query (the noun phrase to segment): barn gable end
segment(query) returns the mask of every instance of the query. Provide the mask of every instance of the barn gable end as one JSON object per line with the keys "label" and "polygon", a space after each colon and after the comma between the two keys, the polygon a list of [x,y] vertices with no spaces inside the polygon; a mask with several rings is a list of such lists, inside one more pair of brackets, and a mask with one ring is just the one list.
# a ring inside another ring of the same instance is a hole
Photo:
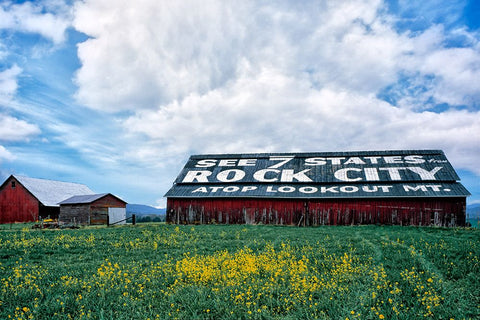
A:
{"label": "barn gable end", "polygon": [[77,195],[60,202],[60,209],[59,224],[94,225],[112,223],[126,219],[126,202],[119,198],[109,193],[101,193],[103,194],[81,195]]}
{"label": "barn gable end", "polygon": [[11,175],[0,187],[0,223],[25,222],[38,220],[40,218],[45,218],[49,217],[53,219],[58,218],[59,212],[59,202],[76,194],[94,194],[87,186],[81,184],[42,179],[33,178],[15,175]]}
{"label": "barn gable end", "polygon": [[458,181],[459,177],[441,150],[402,150],[398,151],[372,151],[350,152],[202,155],[192,155],[167,194],[167,221],[174,223],[255,223],[301,225],[376,224],[427,225],[464,225],[466,200],[469,193]]}

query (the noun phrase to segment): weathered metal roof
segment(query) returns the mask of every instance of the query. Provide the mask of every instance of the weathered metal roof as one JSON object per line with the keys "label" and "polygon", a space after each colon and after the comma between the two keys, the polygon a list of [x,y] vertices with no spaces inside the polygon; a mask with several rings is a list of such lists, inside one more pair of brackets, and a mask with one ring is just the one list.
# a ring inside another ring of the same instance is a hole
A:
{"label": "weathered metal roof", "polygon": [[393,151],[326,152],[322,153],[288,153],[254,154],[192,155],[175,181],[174,186],[167,192],[166,197],[245,197],[320,198],[387,197],[464,197],[470,194],[458,181],[459,177],[441,150],[398,150]]}
{"label": "weathered metal roof", "polygon": [[59,203],[60,205],[65,204],[84,204],[91,203],[109,194],[107,193],[102,193],[100,194],[80,195],[73,196],[67,199],[62,201]]}
{"label": "weathered metal roof", "polygon": [[94,194],[94,192],[85,185],[76,183],[58,181],[26,177],[24,176],[13,175],[14,178],[20,183],[45,206],[58,206],[58,203],[75,195],[82,194]]}
{"label": "weathered metal roof", "polygon": [[71,204],[86,204],[91,203],[104,197],[108,195],[112,196],[121,201],[126,203],[125,201],[114,195],[110,193],[99,193],[101,194],[97,194],[79,195],[73,196],[59,203],[60,205]]}

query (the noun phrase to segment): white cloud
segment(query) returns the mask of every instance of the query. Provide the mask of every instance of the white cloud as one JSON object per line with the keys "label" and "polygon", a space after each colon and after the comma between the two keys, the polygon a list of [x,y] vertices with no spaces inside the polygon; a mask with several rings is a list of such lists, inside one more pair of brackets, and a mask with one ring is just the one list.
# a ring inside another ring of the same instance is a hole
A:
{"label": "white cloud", "polygon": [[66,36],[65,31],[70,25],[71,13],[67,5],[62,1],[49,1],[27,2],[19,4],[13,4],[8,1],[0,4],[0,29],[10,29],[22,32],[33,33],[37,33],[57,44],[63,42]]}
{"label": "white cloud", "polygon": [[40,133],[40,129],[35,125],[31,124],[27,122],[4,114],[0,114],[0,141],[14,141],[27,140],[30,136],[36,135]]}
{"label": "white cloud", "polygon": [[18,87],[17,78],[21,73],[22,69],[15,65],[10,68],[0,72],[0,104],[5,104],[12,99]]}
{"label": "white cloud", "polygon": [[[121,122],[127,110],[128,116],[124,123],[127,143],[123,151],[125,158],[155,167],[160,163],[176,163],[190,153],[227,152],[306,151],[372,149],[443,148],[454,163],[480,174],[476,161],[480,156],[480,115],[478,109],[480,56],[478,35],[459,29],[446,28],[431,23],[439,14],[430,17],[424,30],[399,32],[395,25],[403,18],[387,13],[385,4],[379,0],[366,1],[270,2],[241,1],[236,3],[220,1],[166,1],[112,2],[105,0],[76,2],[74,28],[93,37],[78,46],[78,54],[82,64],[75,77],[78,101],[93,109],[116,113]],[[468,39],[461,47],[447,46],[446,41],[454,32]],[[391,105],[379,98],[386,87],[395,98]],[[451,106],[439,114],[426,111],[443,102]],[[456,110],[460,105],[467,105],[467,110]]]}
{"label": "white cloud", "polygon": [[1,145],[0,146],[0,162],[1,164],[1,160],[6,160],[10,161],[16,158],[6,149],[6,148]]}
{"label": "white cloud", "polygon": [[143,162],[155,162],[164,153],[178,156],[184,153],[274,152],[333,150],[369,150],[400,148],[409,149],[441,148],[445,150],[453,162],[480,174],[475,158],[480,156],[478,145],[480,134],[480,113],[453,110],[440,114],[429,112],[416,113],[410,110],[395,108],[377,98],[328,89],[316,90],[308,87],[308,82],[299,82],[265,70],[257,79],[240,80],[229,88],[212,91],[203,96],[191,95],[180,103],[175,102],[156,111],[150,110],[141,111],[127,120],[125,126],[127,130],[147,136],[148,143],[135,145],[136,153],[131,152],[130,157]]}

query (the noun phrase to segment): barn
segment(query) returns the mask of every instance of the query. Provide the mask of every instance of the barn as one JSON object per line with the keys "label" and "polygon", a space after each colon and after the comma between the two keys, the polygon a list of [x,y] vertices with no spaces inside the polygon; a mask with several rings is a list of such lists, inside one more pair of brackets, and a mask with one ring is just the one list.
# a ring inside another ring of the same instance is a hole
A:
{"label": "barn", "polygon": [[324,225],[351,225],[355,224],[465,226],[466,197],[471,194],[459,182],[459,178],[442,150],[390,150],[380,151],[302,153],[192,155],[166,195],[167,199],[167,222],[179,224],[206,224],[210,223],[233,224],[269,224],[311,226]]}
{"label": "barn", "polygon": [[39,220],[41,218],[48,218],[57,219],[60,211],[59,202],[77,194],[93,194],[93,191],[89,189],[86,185],[74,183],[34,178],[16,175],[10,175],[0,187],[0,223],[26,222]]}
{"label": "barn", "polygon": [[77,195],[60,202],[60,208],[59,223],[62,224],[86,225],[111,224],[124,224],[126,217],[126,202],[116,196],[109,193],[103,193],[101,194]]}

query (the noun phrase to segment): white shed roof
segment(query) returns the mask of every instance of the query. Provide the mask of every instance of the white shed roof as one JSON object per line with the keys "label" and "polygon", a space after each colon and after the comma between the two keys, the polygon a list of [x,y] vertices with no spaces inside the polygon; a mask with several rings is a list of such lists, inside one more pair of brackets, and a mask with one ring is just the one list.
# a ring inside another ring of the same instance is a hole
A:
{"label": "white shed roof", "polygon": [[58,203],[75,195],[81,195],[94,194],[94,192],[85,185],[76,183],[65,182],[50,180],[33,178],[14,175],[17,180],[45,206],[59,206]]}

